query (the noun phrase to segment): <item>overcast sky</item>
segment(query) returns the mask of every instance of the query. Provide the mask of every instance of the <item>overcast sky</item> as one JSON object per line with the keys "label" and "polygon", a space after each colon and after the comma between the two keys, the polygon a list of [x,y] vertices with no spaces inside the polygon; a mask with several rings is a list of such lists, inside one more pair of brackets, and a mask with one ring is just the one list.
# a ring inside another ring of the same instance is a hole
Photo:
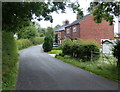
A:
{"label": "overcast sky", "polygon": [[[59,24],[60,25],[64,24],[63,23],[63,21],[68,20],[69,20],[70,23],[76,20],[76,15],[77,14],[73,13],[73,11],[68,8],[66,9],[66,13],[61,13],[57,14],[59,13],[54,12],[51,14],[53,18],[53,23],[51,23],[48,21],[40,20],[42,21],[38,22],[41,26],[41,27],[46,28],[49,26],[55,27],[55,26]],[[78,1],[79,1],[81,9],[82,7],[85,15],[87,14],[87,8],[89,7],[89,3],[93,0],[76,0]],[[75,1],[75,0],[74,0],[74,1]]]}
{"label": "overcast sky", "polygon": [[[55,12],[52,13],[53,21],[53,23],[51,23],[48,21],[40,20],[42,21],[38,22],[42,28],[46,28],[50,26],[50,27],[54,27],[59,24],[59,25],[63,25],[63,21],[68,20],[69,20],[70,24],[71,23],[76,20],[76,14],[68,8],[67,10],[66,8],[66,13],[59,13],[59,14]],[[79,1],[80,5],[80,6],[82,9],[84,13],[84,15],[88,14],[87,9],[88,8],[91,1],[94,1],[92,0],[76,0]],[[114,26],[114,32],[117,33],[118,31],[118,24],[117,22]]]}

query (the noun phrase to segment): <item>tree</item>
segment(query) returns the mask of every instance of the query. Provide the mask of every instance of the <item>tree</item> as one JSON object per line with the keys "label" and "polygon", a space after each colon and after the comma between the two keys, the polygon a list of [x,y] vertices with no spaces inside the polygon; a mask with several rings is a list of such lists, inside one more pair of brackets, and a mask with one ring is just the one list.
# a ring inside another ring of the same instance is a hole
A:
{"label": "tree", "polygon": [[2,30],[10,31],[15,32],[23,27],[27,25],[29,25],[28,20],[31,20],[32,19],[32,15],[34,14],[38,17],[35,18],[40,21],[40,20],[44,19],[45,20],[50,20],[48,21],[53,22],[53,20],[51,14],[51,13],[55,11],[58,12],[59,9],[63,14],[65,11],[66,7],[68,7],[72,8],[74,12],[79,12],[79,14],[82,14],[82,12],[80,8],[79,9],[79,4],[77,3],[67,3],[67,1],[63,1],[65,2],[3,2],[2,5]]}
{"label": "tree", "polygon": [[58,43],[58,34],[55,34],[55,43]]}
{"label": "tree", "polygon": [[22,30],[18,32],[18,39],[23,39],[21,38],[26,39],[32,39],[36,36],[37,32],[37,30],[33,24],[32,23],[28,26],[25,26],[27,27],[20,29]]}
{"label": "tree", "polygon": [[45,52],[51,51],[53,46],[53,39],[51,35],[46,35],[45,39],[44,40],[43,48]]}
{"label": "tree", "polygon": [[112,2],[104,2],[100,1],[102,2],[92,2],[90,3],[90,7],[88,9],[89,12],[93,12],[92,13],[94,17],[94,21],[97,23],[101,23],[103,21],[101,20],[105,20],[108,21],[110,25],[112,25],[114,21],[114,15],[116,17],[120,16],[120,2],[114,2],[116,1]]}
{"label": "tree", "polygon": [[50,36],[54,37],[54,32],[52,27],[48,27],[47,30],[46,35],[52,35]]}
{"label": "tree", "polygon": [[117,40],[116,45],[114,45],[113,51],[113,55],[118,59],[117,64],[117,65],[120,70],[120,40]]}

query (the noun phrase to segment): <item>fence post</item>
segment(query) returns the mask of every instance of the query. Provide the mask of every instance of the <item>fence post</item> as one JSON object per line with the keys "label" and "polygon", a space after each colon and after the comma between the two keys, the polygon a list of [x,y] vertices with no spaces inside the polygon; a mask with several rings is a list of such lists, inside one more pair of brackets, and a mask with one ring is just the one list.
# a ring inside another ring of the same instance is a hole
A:
{"label": "fence post", "polygon": [[92,60],[92,49],[91,51],[91,62]]}

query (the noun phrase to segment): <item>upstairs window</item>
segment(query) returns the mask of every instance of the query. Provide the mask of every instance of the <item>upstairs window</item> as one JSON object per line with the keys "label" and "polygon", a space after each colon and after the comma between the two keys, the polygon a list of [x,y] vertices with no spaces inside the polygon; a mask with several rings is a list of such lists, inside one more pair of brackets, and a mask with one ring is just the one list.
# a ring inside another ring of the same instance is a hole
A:
{"label": "upstairs window", "polygon": [[77,32],[77,27],[73,27],[73,32]]}
{"label": "upstairs window", "polygon": [[67,29],[66,32],[68,35],[70,33],[70,29]]}

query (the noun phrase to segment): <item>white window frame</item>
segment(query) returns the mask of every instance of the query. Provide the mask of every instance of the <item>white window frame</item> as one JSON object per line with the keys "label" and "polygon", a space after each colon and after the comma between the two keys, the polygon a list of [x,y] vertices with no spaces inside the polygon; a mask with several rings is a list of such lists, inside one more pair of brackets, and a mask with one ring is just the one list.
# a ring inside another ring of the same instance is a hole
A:
{"label": "white window frame", "polygon": [[70,34],[70,29],[69,27],[66,31],[67,34]]}
{"label": "white window frame", "polygon": [[77,32],[77,27],[73,27],[73,32]]}

